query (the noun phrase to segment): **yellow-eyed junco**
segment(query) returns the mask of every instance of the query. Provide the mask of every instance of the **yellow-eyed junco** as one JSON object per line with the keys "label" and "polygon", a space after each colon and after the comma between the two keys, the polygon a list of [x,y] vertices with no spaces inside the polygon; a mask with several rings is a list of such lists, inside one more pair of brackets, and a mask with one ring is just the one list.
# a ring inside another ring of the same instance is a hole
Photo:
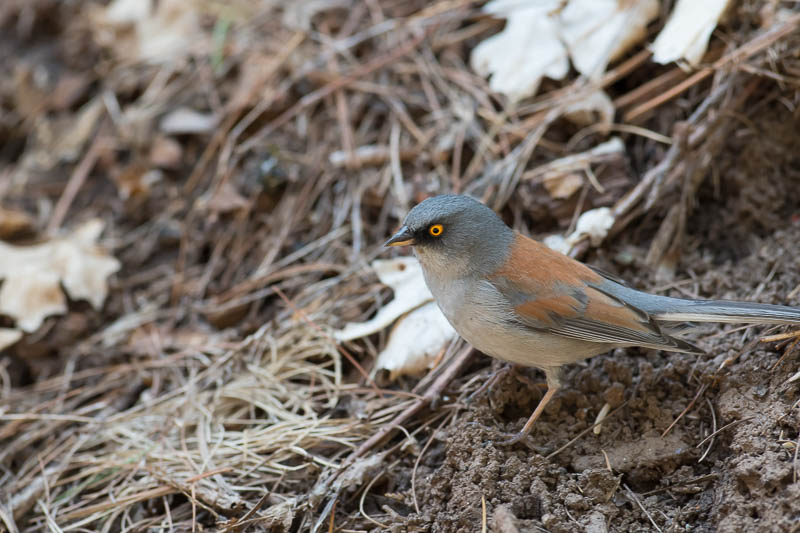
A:
{"label": "yellow-eyed junco", "polygon": [[671,335],[668,323],[693,322],[730,322],[776,324],[800,324],[800,309],[786,306],[729,301],[679,299],[640,292],[509,228],[494,211],[468,196],[443,195],[426,199],[408,213],[400,230],[386,242],[387,246],[411,245],[421,265],[427,285],[443,313],[458,333],[474,347],[489,355],[515,364],[539,368],[545,372],[548,390],[518,435],[507,443],[516,442],[524,438],[560,386],[561,366],[620,347],[638,346],[675,352],[702,353],[699,348]]}

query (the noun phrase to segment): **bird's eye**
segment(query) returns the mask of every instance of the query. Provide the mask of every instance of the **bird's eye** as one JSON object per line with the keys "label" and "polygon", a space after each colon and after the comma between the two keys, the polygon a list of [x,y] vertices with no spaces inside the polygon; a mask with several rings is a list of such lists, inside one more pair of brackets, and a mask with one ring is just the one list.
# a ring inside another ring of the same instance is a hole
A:
{"label": "bird's eye", "polygon": [[434,224],[428,230],[430,235],[436,237],[440,236],[443,232],[443,226],[440,224]]}

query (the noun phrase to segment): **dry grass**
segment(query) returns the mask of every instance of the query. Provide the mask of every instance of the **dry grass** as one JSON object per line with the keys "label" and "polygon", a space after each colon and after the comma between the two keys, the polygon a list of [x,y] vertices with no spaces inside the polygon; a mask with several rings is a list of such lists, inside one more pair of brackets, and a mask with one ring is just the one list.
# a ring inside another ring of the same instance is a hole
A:
{"label": "dry grass", "polygon": [[[711,164],[726,137],[746,119],[745,107],[798,94],[798,16],[759,28],[759,3],[740,6],[712,46],[708,66],[690,75],[675,67],[655,67],[641,50],[616,63],[597,85],[580,79],[546,84],[540,95],[516,107],[504,104],[466,65],[469,49],[501,27],[470,1],[402,2],[371,0],[317,14],[309,31],[287,27],[275,2],[197,2],[210,52],[167,67],[131,64],[97,47],[86,24],[84,8],[45,0],[17,1],[0,7],[0,26],[12,32],[18,52],[34,46],[44,28],[57,28],[42,53],[85,80],[84,94],[61,109],[44,100],[36,105],[49,111],[25,115],[18,100],[25,76],[0,87],[6,106],[0,141],[20,153],[0,152],[0,200],[34,212],[41,231],[68,225],[92,215],[108,221],[107,244],[124,264],[103,314],[79,308],[18,345],[0,364],[0,525],[11,531],[237,531],[366,529],[397,520],[377,503],[364,512],[364,491],[396,461],[419,454],[418,441],[431,438],[432,426],[451,422],[454,410],[427,409],[434,396],[448,388],[467,359],[454,357],[410,394],[406,383],[382,390],[357,368],[369,366],[385,341],[383,334],[339,347],[330,337],[331,328],[368,317],[390,297],[366,267],[407,208],[428,195],[446,191],[469,192],[504,210],[518,226],[553,231],[566,228],[577,213],[598,205],[611,206],[617,218],[614,235],[649,213],[665,214],[650,250],[650,264],[674,269],[696,191],[711,174]],[[616,132],[625,140],[631,161],[595,169],[605,189],[598,191],[587,179],[579,194],[564,200],[551,199],[541,186],[543,165],[606,141],[610,133],[564,121],[564,109],[598,87],[606,88],[618,105]],[[157,117],[180,106],[209,109],[220,121],[210,134],[177,137],[182,157],[154,185],[141,185],[160,142]],[[74,159],[47,167],[27,156],[48,146],[34,140],[40,128],[74,118],[83,104],[103,101],[104,111]],[[23,361],[32,378],[15,377],[12,359]],[[31,65],[8,57],[4,61],[21,73]],[[127,199],[119,193],[132,180],[137,187]]]}

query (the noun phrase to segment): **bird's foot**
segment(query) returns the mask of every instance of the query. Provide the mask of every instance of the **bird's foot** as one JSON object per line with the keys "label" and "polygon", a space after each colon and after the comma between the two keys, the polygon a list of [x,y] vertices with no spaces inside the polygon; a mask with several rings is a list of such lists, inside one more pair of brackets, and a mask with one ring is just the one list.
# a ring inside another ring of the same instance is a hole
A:
{"label": "bird's foot", "polygon": [[509,448],[518,444],[523,445],[530,450],[543,455],[548,454],[548,449],[540,446],[536,446],[532,439],[529,438],[529,433],[523,432],[516,433],[499,433],[500,438],[485,442],[485,445],[491,444],[497,447]]}
{"label": "bird's foot", "polygon": [[504,447],[513,446],[517,444],[527,441],[528,433],[520,431],[520,432],[513,434],[501,434],[505,437],[504,439],[495,441],[495,445]]}

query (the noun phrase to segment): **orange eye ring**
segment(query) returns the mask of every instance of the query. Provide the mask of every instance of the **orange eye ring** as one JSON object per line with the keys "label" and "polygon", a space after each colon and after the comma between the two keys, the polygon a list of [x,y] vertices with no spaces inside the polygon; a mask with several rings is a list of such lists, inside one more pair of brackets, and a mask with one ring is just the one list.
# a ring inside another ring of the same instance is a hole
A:
{"label": "orange eye ring", "polygon": [[431,236],[438,237],[442,235],[443,231],[443,226],[440,224],[435,224],[430,227],[428,231]]}

